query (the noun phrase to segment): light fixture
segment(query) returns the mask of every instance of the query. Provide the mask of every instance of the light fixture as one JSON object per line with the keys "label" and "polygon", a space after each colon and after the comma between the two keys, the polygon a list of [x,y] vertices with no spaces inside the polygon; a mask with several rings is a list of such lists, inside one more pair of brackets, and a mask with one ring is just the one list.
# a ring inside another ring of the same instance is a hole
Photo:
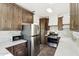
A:
{"label": "light fixture", "polygon": [[47,8],[46,10],[48,13],[52,13],[52,9],[51,8]]}

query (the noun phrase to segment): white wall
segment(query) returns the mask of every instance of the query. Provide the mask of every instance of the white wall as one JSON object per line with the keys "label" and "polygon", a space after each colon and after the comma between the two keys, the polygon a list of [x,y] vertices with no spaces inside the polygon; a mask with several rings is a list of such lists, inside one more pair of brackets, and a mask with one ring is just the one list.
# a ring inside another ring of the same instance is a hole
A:
{"label": "white wall", "polygon": [[[59,17],[61,16],[53,15],[55,16],[50,16],[49,19],[49,26],[52,25],[58,25],[58,17]],[[68,14],[60,15],[63,16],[63,24],[70,24],[70,19],[69,12]]]}
{"label": "white wall", "polygon": [[52,32],[58,33],[58,27],[56,26],[51,26],[50,29],[51,33]]}
{"label": "white wall", "polygon": [[8,42],[12,41],[12,36],[15,36],[20,35],[21,31],[0,31],[0,43],[3,42]]}
{"label": "white wall", "polygon": [[49,19],[49,26],[53,25],[57,25],[58,20],[56,15],[52,16],[50,16]]}
{"label": "white wall", "polygon": [[[51,26],[50,29],[50,31],[53,31],[58,32],[58,27],[56,26],[52,26],[54,25],[58,25],[58,17],[60,17],[56,15],[54,16],[49,17],[49,26]],[[70,18],[69,13],[67,14],[60,15],[63,16],[63,24],[70,24]],[[64,25],[63,28],[69,28],[69,25]]]}
{"label": "white wall", "polygon": [[63,17],[63,24],[70,24],[70,17],[69,12],[68,14],[64,14]]}

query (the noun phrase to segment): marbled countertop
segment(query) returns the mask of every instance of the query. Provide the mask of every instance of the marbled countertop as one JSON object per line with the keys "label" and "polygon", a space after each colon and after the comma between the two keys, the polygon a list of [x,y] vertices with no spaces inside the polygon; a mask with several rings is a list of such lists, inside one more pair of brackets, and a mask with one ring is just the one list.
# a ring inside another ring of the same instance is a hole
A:
{"label": "marbled countertop", "polygon": [[62,37],[64,38],[61,38],[56,51],[55,54],[55,56],[79,56],[79,47],[75,44],[77,43],[73,42],[72,38]]}
{"label": "marbled countertop", "polygon": [[22,43],[27,42],[27,40],[18,40],[16,41],[8,42],[4,42],[0,43],[0,56],[14,56],[5,48],[9,47]]}

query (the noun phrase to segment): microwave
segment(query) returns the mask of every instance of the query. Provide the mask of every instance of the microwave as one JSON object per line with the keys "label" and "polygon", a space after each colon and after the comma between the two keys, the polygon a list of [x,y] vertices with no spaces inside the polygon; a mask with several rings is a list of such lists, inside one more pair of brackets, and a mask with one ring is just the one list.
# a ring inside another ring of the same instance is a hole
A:
{"label": "microwave", "polygon": [[12,40],[15,41],[23,39],[23,36],[19,35],[20,36],[14,36],[13,35]]}

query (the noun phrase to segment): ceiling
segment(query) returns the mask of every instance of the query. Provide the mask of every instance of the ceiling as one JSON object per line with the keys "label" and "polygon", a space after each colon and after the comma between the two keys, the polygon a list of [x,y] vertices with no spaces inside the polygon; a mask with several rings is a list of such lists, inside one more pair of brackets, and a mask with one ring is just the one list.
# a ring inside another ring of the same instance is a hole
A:
{"label": "ceiling", "polygon": [[[68,14],[69,12],[69,3],[17,3],[18,5],[28,10],[32,11],[36,11],[34,12],[35,14],[36,15],[42,17],[49,16],[60,15],[64,14]],[[48,13],[46,10],[47,8],[51,8],[52,9],[52,13]]]}

